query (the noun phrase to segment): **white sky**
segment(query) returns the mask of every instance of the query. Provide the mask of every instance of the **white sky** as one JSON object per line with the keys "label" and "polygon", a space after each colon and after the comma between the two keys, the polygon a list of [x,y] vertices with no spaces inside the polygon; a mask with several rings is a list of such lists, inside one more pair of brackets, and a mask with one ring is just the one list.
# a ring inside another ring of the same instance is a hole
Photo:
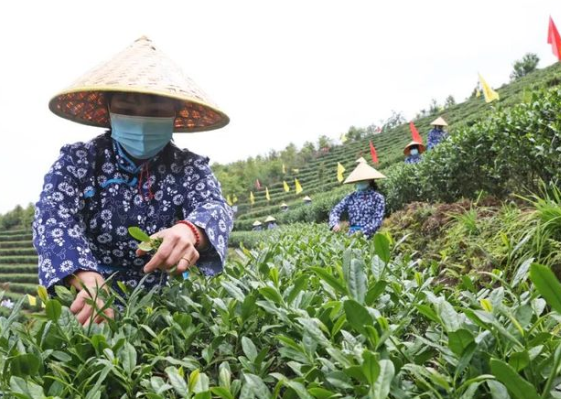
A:
{"label": "white sky", "polygon": [[415,0],[360,1],[298,0],[175,1],[163,0],[29,1],[19,0],[0,2],[0,117],[0,160],[1,172],[0,213],[38,200],[43,178],[64,143],[89,140],[103,131],[64,120],[49,112],[47,104],[51,97],[93,67],[115,55],[142,35],[146,35],[184,70],[232,119],[226,128],[205,133],[173,135],[178,144],[211,158],[211,162],[225,163],[283,148],[291,142],[300,147],[307,139],[315,143],[321,134],[337,138],[352,125],[362,127],[388,117],[393,109],[411,118],[434,98],[440,103],[451,93],[460,103],[472,92],[479,71],[491,86],[497,87],[508,81],[513,62],[528,52],[539,54],[541,68],[556,62],[546,41],[549,14],[561,26],[560,1],[480,0],[463,1]]}

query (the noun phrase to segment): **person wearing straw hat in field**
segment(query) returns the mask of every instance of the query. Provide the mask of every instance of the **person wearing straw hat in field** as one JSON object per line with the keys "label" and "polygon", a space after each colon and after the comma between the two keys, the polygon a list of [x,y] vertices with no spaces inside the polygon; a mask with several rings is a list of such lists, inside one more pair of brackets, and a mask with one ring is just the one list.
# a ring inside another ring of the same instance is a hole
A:
{"label": "person wearing straw hat in field", "polygon": [[289,208],[287,204],[283,202],[283,203],[280,204],[281,211],[285,212],[288,211]]}
{"label": "person wearing straw hat in field", "polygon": [[[173,267],[178,275],[196,264],[204,275],[211,276],[221,272],[225,261],[229,235],[232,228],[232,212],[222,195],[220,185],[210,168],[208,158],[177,147],[172,140],[173,133],[203,132],[228,125],[229,119],[195,83],[190,79],[146,37],[142,37],[112,59],[87,73],[50,100],[49,108],[56,115],[77,123],[109,129],[104,133],[88,141],[63,146],[59,156],[45,177],[33,224],[34,244],[39,256],[39,281],[52,293],[56,284],[69,284],[80,290],[70,309],[82,324],[88,324],[94,311],[86,301],[90,290],[103,285],[108,277],[134,288],[147,273],[143,288],[164,284]],[[138,242],[131,237],[126,229],[135,225],[152,237],[163,240],[158,249],[152,256],[137,248]],[[106,309],[104,314],[96,314],[95,323],[114,315],[112,309]]]}
{"label": "person wearing straw hat in field", "polygon": [[425,146],[421,143],[414,141],[412,141],[405,147],[404,152],[405,158],[404,162],[408,164],[414,164],[420,162],[422,153],[425,152]]}
{"label": "person wearing straw hat in field", "polygon": [[427,147],[429,151],[430,150],[435,147],[443,140],[448,136],[447,132],[443,130],[445,126],[449,126],[446,122],[442,117],[438,117],[438,118],[430,124],[434,127],[430,131],[428,135],[428,143]]}
{"label": "person wearing straw hat in field", "polygon": [[278,226],[276,222],[276,220],[273,216],[268,216],[265,220],[266,225],[267,223],[267,229],[269,230],[278,228]]}
{"label": "person wearing straw hat in field", "polygon": [[311,205],[312,201],[312,200],[309,196],[305,196],[303,199],[303,201],[305,204],[306,205]]}
{"label": "person wearing straw hat in field", "polygon": [[258,220],[257,220],[253,222],[252,226],[253,226],[252,230],[255,231],[261,231],[262,229],[262,223]]}
{"label": "person wearing straw hat in field", "polygon": [[344,184],[355,184],[355,191],[343,198],[331,211],[329,217],[329,226],[332,231],[338,232],[342,229],[340,220],[343,213],[347,213],[350,226],[349,234],[360,232],[369,238],[380,228],[383,220],[385,209],[385,199],[383,195],[378,192],[376,180],[385,178],[384,175],[366,163],[359,160],[357,166],[344,182]]}

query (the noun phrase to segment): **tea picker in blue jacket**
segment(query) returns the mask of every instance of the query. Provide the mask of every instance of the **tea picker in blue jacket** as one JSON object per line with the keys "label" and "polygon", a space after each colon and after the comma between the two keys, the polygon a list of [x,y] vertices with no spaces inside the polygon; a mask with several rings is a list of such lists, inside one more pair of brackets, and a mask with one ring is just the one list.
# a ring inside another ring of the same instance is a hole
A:
{"label": "tea picker in blue jacket", "polygon": [[[109,129],[91,140],[63,146],[57,159],[45,177],[33,225],[34,245],[39,255],[38,270],[40,283],[53,293],[55,285],[72,285],[79,291],[70,308],[80,323],[100,322],[115,315],[112,308],[98,315],[86,299],[111,276],[112,283],[121,282],[132,288],[138,286],[143,278],[143,288],[164,285],[171,268],[179,275],[194,265],[206,276],[212,276],[222,271],[226,256],[233,215],[222,194],[220,185],[210,168],[208,158],[178,147],[172,140],[173,133],[190,133],[222,128],[230,120],[191,79],[148,39],[143,36],[112,59],[82,76],[75,83],[52,98],[48,106],[56,115],[77,123]],[[138,248],[138,242],[127,231],[135,225],[152,237],[163,240],[157,251],[151,256]],[[103,302],[97,298],[97,308],[103,306]]]}
{"label": "tea picker in blue jacket", "polygon": [[265,220],[266,225],[268,230],[274,229],[278,228],[278,224],[276,223],[276,219],[272,216],[268,216]]}
{"label": "tea picker in blue jacket", "polygon": [[385,209],[385,197],[378,191],[376,180],[385,178],[385,176],[369,165],[365,162],[360,162],[344,182],[344,184],[355,184],[355,191],[343,198],[332,210],[329,217],[329,226],[332,231],[337,232],[341,231],[341,216],[345,213],[347,213],[350,226],[349,234],[360,232],[369,238],[380,228],[383,220]]}
{"label": "tea picker in blue jacket", "polygon": [[442,117],[438,117],[438,118],[430,124],[434,127],[430,131],[428,135],[428,150],[430,150],[438,145],[443,140],[448,137],[448,132],[444,131],[444,127],[448,125]]}
{"label": "tea picker in blue jacket", "polygon": [[408,164],[412,164],[420,162],[422,158],[422,153],[424,153],[426,148],[423,144],[415,141],[412,141],[405,147],[404,152],[405,158],[404,162]]}

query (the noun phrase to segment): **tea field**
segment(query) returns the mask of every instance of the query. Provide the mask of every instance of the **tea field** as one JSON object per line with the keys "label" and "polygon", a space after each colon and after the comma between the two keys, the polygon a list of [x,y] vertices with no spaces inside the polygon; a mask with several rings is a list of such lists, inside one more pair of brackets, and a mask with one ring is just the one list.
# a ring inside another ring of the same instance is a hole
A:
{"label": "tea field", "polygon": [[100,325],[80,326],[69,312],[70,292],[59,289],[59,299],[50,299],[40,290],[47,308],[28,319],[21,317],[22,299],[8,317],[0,317],[0,390],[5,398],[283,398],[513,398],[561,398],[561,338],[561,286],[549,268],[535,263],[536,259],[521,259],[516,269],[465,273],[453,285],[443,278],[443,266],[408,249],[409,236],[401,237],[378,233],[370,242],[359,236],[334,235],[321,225],[294,225],[263,236],[253,249],[238,249],[222,275],[208,280],[193,272],[187,281],[176,280],[160,292],[127,291],[126,298],[109,297],[126,304],[115,320]]}

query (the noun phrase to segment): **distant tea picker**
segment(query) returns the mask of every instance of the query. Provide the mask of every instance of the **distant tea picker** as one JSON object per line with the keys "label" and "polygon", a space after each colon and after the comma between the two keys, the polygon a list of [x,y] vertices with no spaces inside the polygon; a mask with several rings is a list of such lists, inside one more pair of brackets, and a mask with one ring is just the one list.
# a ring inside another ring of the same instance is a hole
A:
{"label": "distant tea picker", "polygon": [[442,117],[439,117],[431,123],[432,128],[429,132],[428,137],[428,147],[427,145],[428,150],[435,148],[441,142],[448,137],[448,133],[443,128],[448,125]]}
{"label": "distant tea picker", "polygon": [[385,176],[372,167],[368,165],[364,159],[359,159],[357,166],[344,182],[344,184],[355,184],[355,191],[342,199],[332,210],[329,217],[329,226],[333,232],[339,232],[342,230],[341,221],[341,217],[345,212],[348,216],[349,224],[349,234],[360,232],[369,238],[380,228],[383,220],[385,209],[385,198],[377,189],[376,180],[385,178]]}
{"label": "distant tea picker", "polygon": [[[105,133],[87,141],[62,146],[59,156],[45,177],[33,224],[34,244],[39,256],[39,281],[52,292],[56,284],[72,285],[79,291],[70,308],[80,323],[99,322],[115,314],[111,308],[97,314],[87,299],[112,276],[113,283],[119,281],[131,287],[137,286],[145,275],[149,274],[144,283],[146,288],[166,282],[168,273],[175,265],[178,275],[196,264],[206,277],[222,272],[226,256],[229,236],[232,226],[232,212],[221,192],[220,185],[209,167],[209,159],[177,146],[172,141],[173,133],[201,132],[221,128],[230,122],[228,116],[219,109],[210,98],[146,37],[142,37],[112,59],[84,75],[71,86],[54,96],[49,104],[50,110],[57,115],[73,122],[108,129]],[[156,253],[150,256],[137,248],[137,243],[126,230],[131,226],[137,226],[153,237],[163,240]],[[103,302],[98,298],[96,306],[102,308]]]}

